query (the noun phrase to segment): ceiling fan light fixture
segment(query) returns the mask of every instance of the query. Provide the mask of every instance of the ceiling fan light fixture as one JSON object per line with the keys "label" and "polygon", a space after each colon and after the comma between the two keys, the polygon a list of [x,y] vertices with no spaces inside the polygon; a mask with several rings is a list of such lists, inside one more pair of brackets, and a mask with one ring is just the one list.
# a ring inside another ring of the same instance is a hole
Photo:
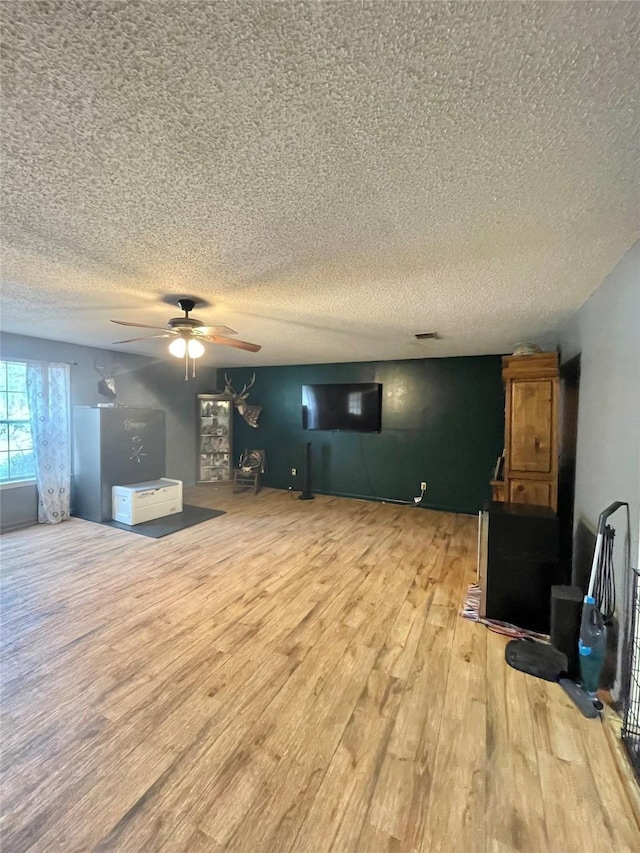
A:
{"label": "ceiling fan light fixture", "polygon": [[185,380],[189,379],[189,360],[191,360],[192,377],[196,375],[196,360],[204,355],[206,351],[203,341],[233,347],[250,352],[257,352],[261,349],[260,345],[226,337],[226,335],[237,335],[236,331],[224,325],[212,326],[205,326],[203,322],[189,315],[197,303],[190,298],[182,298],[177,302],[184,313],[184,317],[171,318],[165,327],[128,321],[112,320],[111,322],[121,325],[149,329],[158,330],[162,333],[113,343],[125,344],[157,338],[172,338],[168,348],[171,355],[185,361]]}
{"label": "ceiling fan light fixture", "polygon": [[190,338],[187,343],[187,351],[190,358],[196,359],[202,356],[205,352],[205,348],[202,343],[194,338]]}
{"label": "ceiling fan light fixture", "polygon": [[184,358],[185,354],[187,350],[187,344],[186,340],[182,337],[177,337],[170,343],[169,348],[169,352],[174,356],[178,358]]}
{"label": "ceiling fan light fixture", "polygon": [[190,337],[190,332],[183,332],[170,343],[169,348],[169,352],[177,358],[184,359],[185,365],[185,380],[189,380],[189,359],[191,359],[192,367],[192,376],[195,377],[196,373],[195,360],[204,354],[205,348],[202,343],[193,337]]}

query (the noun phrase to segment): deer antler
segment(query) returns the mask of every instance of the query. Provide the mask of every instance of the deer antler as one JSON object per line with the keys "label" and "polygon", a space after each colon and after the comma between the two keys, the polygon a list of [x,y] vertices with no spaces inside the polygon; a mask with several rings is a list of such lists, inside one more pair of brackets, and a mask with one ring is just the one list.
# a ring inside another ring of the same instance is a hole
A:
{"label": "deer antler", "polygon": [[96,358],[94,362],[94,368],[99,375],[103,377],[103,379],[113,379],[117,371],[117,365],[112,359],[101,365]]}
{"label": "deer antler", "polygon": [[257,428],[257,421],[262,409],[258,406],[249,406],[245,403],[249,390],[253,387],[256,377],[255,372],[249,384],[245,384],[240,394],[235,392],[231,383],[231,379],[225,373],[225,392],[232,395],[235,408],[237,408],[239,413],[251,427]]}
{"label": "deer antler", "polygon": [[234,397],[234,398],[237,396],[231,384],[231,380],[225,373],[225,392],[231,393]]}
{"label": "deer antler", "polygon": [[248,392],[253,386],[255,382],[256,376],[254,372],[252,379],[248,386],[245,382],[245,384],[242,390],[238,396],[240,397],[244,397],[248,396]]}
{"label": "deer antler", "polygon": [[231,393],[236,401],[242,401],[248,396],[248,392],[254,385],[256,377],[254,372],[252,379],[248,385],[245,383],[240,393],[235,392],[231,384],[231,380],[225,373],[225,392]]}

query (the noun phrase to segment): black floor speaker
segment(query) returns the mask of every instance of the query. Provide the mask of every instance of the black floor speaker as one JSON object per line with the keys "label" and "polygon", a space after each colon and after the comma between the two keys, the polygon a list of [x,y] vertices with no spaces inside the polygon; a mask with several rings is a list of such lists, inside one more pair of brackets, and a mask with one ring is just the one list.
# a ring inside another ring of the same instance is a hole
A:
{"label": "black floor speaker", "polygon": [[315,496],[312,494],[311,477],[311,443],[307,442],[305,446],[304,466],[303,475],[303,491],[298,497],[299,500],[313,500]]}
{"label": "black floor speaker", "polygon": [[571,678],[579,678],[579,667],[578,646],[583,600],[583,592],[579,587],[575,586],[556,585],[551,587],[551,607],[550,636],[551,644],[559,651],[566,655],[568,663],[568,673]]}

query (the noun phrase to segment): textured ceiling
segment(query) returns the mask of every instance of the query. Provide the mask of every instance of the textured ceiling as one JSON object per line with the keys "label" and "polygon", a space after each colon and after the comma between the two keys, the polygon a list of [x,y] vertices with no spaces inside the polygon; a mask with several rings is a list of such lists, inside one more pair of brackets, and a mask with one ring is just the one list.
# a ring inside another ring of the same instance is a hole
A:
{"label": "textured ceiling", "polygon": [[[3,330],[103,347],[124,336],[109,318],[163,324],[178,312],[165,303],[168,294],[197,296],[209,303],[195,313],[209,324],[225,323],[264,348],[258,355],[210,346],[207,363],[225,365],[326,362],[506,352],[518,341],[544,339],[589,296],[638,235],[639,6],[635,3],[298,2],[6,2],[2,2],[2,237],[2,326]],[[127,346],[128,351],[164,356],[165,342]],[[413,334],[437,329],[442,340],[417,343]]]}

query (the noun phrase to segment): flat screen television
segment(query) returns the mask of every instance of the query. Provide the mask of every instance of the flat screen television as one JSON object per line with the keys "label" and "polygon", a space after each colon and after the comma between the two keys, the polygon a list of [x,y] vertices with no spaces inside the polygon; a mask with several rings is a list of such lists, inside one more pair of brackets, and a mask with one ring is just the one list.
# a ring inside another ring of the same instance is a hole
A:
{"label": "flat screen television", "polygon": [[302,386],[302,429],[311,430],[373,432],[381,432],[382,385],[377,383],[356,383],[354,384],[323,384]]}

